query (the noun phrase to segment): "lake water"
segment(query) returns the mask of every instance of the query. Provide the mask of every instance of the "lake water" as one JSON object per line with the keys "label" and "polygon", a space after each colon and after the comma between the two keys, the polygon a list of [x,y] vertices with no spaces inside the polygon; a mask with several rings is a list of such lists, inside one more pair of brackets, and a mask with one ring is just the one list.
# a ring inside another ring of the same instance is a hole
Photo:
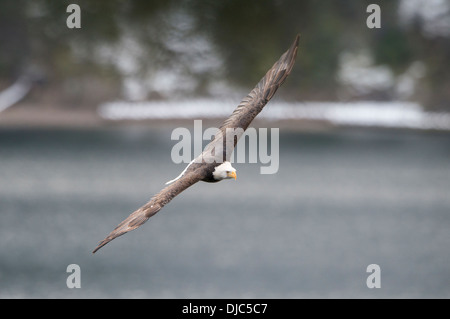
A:
{"label": "lake water", "polygon": [[[86,130],[0,130],[0,298],[450,298],[450,134],[433,132],[362,130],[340,130],[318,133],[300,133],[280,129],[280,166],[277,174],[260,175],[260,164],[236,164],[238,179],[214,184],[198,183],[177,197],[142,227],[114,240],[93,255],[92,250],[115,226],[162,188],[165,182],[177,176],[185,165],[172,163],[170,152],[175,142],[170,139],[171,129],[124,127]],[[381,288],[368,289],[366,282],[369,264],[379,264]],[[69,289],[66,284],[69,264],[79,264],[81,288]]]}

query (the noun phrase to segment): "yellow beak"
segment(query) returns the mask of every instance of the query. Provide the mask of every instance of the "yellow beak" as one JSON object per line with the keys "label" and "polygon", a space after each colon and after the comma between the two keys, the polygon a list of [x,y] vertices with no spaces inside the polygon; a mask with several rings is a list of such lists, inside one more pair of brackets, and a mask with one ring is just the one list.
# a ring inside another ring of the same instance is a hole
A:
{"label": "yellow beak", "polygon": [[236,172],[232,171],[234,172],[230,172],[226,175],[229,177],[231,177],[235,179],[236,181],[237,177]]}

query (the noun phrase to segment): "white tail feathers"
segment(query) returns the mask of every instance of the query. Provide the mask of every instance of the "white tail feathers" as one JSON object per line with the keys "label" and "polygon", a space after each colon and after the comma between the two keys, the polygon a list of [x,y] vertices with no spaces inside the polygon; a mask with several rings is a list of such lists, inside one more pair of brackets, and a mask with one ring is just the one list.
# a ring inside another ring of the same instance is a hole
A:
{"label": "white tail feathers", "polygon": [[183,176],[185,172],[186,172],[188,168],[195,160],[195,159],[191,161],[187,166],[181,173],[181,174],[174,179],[167,182],[164,184],[166,185],[170,184],[174,182]]}

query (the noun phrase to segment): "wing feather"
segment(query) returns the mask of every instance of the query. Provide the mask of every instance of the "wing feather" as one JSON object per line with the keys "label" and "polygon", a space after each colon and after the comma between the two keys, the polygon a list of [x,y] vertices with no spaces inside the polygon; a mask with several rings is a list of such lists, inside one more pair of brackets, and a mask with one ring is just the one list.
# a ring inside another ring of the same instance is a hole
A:
{"label": "wing feather", "polygon": [[143,225],[150,217],[154,215],[176,196],[189,187],[198,182],[201,178],[200,174],[199,174],[194,171],[184,175],[170,185],[161,190],[159,193],[152,197],[150,201],[132,213],[123,221],[103,240],[99,242],[97,247],[94,249],[93,254],[102,247],[114,239]]}
{"label": "wing feather", "polygon": [[283,83],[292,70],[298,50],[299,38],[298,34],[291,46],[269,70],[256,86],[241,102],[233,112],[222,124],[218,132],[210,143],[205,147],[205,154],[211,152],[211,150],[219,146],[223,151],[223,156],[222,160],[229,160],[231,154],[239,139],[241,134],[237,134],[235,139],[233,134],[234,143],[226,143],[227,132],[238,132],[234,129],[240,128],[241,133],[245,131],[256,116],[261,112],[264,107],[273,96],[277,90]]}
{"label": "wing feather", "polygon": [[289,50],[285,52],[260,81],[252,91],[245,97],[234,111],[230,117],[225,120],[219,129],[234,128],[240,127],[245,130],[256,116],[273,96],[277,90],[283,83],[291,71],[294,64],[298,48],[299,39],[299,35],[297,35]]}

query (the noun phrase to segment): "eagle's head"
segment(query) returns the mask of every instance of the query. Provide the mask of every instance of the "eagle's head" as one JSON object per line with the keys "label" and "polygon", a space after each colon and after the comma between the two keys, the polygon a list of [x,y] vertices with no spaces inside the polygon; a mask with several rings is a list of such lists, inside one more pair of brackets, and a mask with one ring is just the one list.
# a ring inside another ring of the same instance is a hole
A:
{"label": "eagle's head", "polygon": [[225,179],[229,179],[234,178],[236,181],[236,169],[232,167],[230,162],[229,161],[225,161],[225,162],[215,167],[213,174],[214,179],[218,181]]}

